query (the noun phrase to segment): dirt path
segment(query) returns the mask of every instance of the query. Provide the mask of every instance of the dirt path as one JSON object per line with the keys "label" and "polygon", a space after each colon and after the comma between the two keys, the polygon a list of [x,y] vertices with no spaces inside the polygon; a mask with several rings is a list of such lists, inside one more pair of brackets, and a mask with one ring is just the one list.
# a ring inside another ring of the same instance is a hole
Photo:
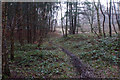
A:
{"label": "dirt path", "polygon": [[62,37],[62,34],[61,34],[57,31],[53,32],[49,32],[48,34],[49,38],[56,38],[54,37],[58,38]]}
{"label": "dirt path", "polygon": [[[54,44],[51,40],[49,43],[59,48],[61,48],[61,50],[69,56],[71,61],[73,65],[76,69],[78,73],[79,73],[81,78],[92,78],[96,77],[94,73],[94,71],[91,67],[84,63],[76,56],[72,53],[66,49],[65,49],[62,47],[56,44]],[[50,33],[48,34],[52,37],[56,37],[59,38],[63,36],[57,32],[53,32],[55,33]]]}
{"label": "dirt path", "polygon": [[66,54],[70,56],[71,60],[73,65],[80,74],[81,77],[84,78],[94,78],[95,77],[94,72],[94,71],[80,60],[78,59],[80,58],[78,58],[72,53],[65,49],[61,47],[62,51],[66,53]]}
{"label": "dirt path", "polygon": [[51,44],[58,47],[59,48],[61,48],[63,52],[67,54],[70,58],[71,61],[73,65],[76,69],[79,74],[80,74],[80,78],[95,78],[96,77],[94,73],[94,71],[95,70],[91,69],[91,67],[85,64],[76,56],[72,53],[66,49],[65,49],[62,47],[53,43],[54,42],[48,42]]}

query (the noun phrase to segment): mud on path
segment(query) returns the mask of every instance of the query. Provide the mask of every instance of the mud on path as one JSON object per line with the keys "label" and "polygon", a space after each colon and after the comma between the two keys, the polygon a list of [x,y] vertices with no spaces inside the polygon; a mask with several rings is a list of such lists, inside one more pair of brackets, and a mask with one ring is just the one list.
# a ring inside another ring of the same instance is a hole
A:
{"label": "mud on path", "polygon": [[96,74],[95,76],[94,71],[91,67],[84,63],[76,56],[72,53],[66,49],[65,49],[62,47],[53,43],[54,42],[48,42],[51,44],[58,47],[58,48],[62,48],[60,49],[69,56],[72,64],[76,69],[76,71],[80,74],[80,78],[96,78]]}

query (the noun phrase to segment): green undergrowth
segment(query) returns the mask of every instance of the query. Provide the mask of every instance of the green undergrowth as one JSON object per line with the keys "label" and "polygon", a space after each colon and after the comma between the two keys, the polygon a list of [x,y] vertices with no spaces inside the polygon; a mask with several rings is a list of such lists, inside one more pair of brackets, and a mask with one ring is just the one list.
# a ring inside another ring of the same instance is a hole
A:
{"label": "green undergrowth", "polygon": [[71,64],[69,60],[69,57],[58,48],[54,47],[56,46],[51,45],[47,42],[45,42],[41,45],[42,46],[38,48],[36,44],[27,44],[23,46],[18,45],[20,44],[15,44],[15,60],[12,62],[10,62],[10,67],[11,73],[14,72],[19,73],[16,75],[20,75],[19,74],[27,78],[49,78],[47,77],[56,78],[68,78],[75,77],[77,75],[75,70],[73,66]]}
{"label": "green undergrowth", "polygon": [[118,71],[119,73],[118,65],[119,57],[118,59],[119,50],[118,39],[116,35],[112,37],[100,38],[94,37],[93,35],[89,34],[78,34],[76,35],[68,35],[68,37],[67,38],[63,38],[63,37],[59,39],[60,38],[50,39],[55,43],[60,45],[66,49],[67,49],[73,53],[81,59],[86,63],[88,64],[95,69],[97,73],[95,74],[98,74],[98,77],[119,77]]}
{"label": "green undergrowth", "polygon": [[15,50],[18,51],[28,51],[35,50],[36,49],[38,45],[36,44],[26,44],[22,46],[20,44],[16,43],[15,44]]}

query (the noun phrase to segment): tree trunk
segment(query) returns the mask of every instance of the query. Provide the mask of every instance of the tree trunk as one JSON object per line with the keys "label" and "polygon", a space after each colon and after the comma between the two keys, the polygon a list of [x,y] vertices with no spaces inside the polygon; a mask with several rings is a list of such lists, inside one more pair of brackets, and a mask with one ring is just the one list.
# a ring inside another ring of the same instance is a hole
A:
{"label": "tree trunk", "polygon": [[[7,41],[6,41],[6,26],[7,26],[7,16],[5,15],[7,13],[7,9],[9,8],[7,7],[8,4],[7,3],[2,3],[2,13],[3,15],[2,15],[2,20],[3,22],[2,22],[2,25],[3,27],[2,27],[2,79],[4,79],[5,76],[10,76],[10,69],[9,69],[9,64],[8,64]],[[4,21],[3,20],[4,20]]]}
{"label": "tree trunk", "polygon": [[98,23],[99,35],[101,36],[102,35],[100,23],[99,12],[99,10],[97,10],[97,17]]}
{"label": "tree trunk", "polygon": [[68,25],[68,18],[67,20],[68,14],[68,1],[67,4],[67,11],[66,20],[66,24],[65,33],[65,37],[67,37],[67,33]]}
{"label": "tree trunk", "polygon": [[92,13],[91,16],[91,22],[90,23],[91,27],[91,31],[93,34],[93,26],[94,14],[94,6],[92,2],[92,7],[93,9],[91,13]]}
{"label": "tree trunk", "polygon": [[6,76],[10,76],[10,72],[8,60],[7,45],[7,42],[4,36],[3,38],[4,42],[3,40],[2,43],[4,46],[2,48],[3,55],[2,56],[2,78],[4,78]]}
{"label": "tree trunk", "polygon": [[118,19],[118,16],[120,16],[120,15],[118,15],[117,15],[115,3],[113,3],[114,5],[114,10],[116,18],[117,23],[118,25],[119,31],[120,33],[120,23]]}
{"label": "tree trunk", "polygon": [[11,57],[10,55],[12,61],[13,59],[14,61],[14,29],[12,29],[11,32]]}
{"label": "tree trunk", "polygon": [[63,24],[62,13],[62,8],[61,4],[63,3],[60,3],[61,13],[61,24],[63,36],[64,36],[64,31]]}
{"label": "tree trunk", "polygon": [[100,9],[104,19],[103,20],[103,24],[102,22],[103,28],[103,33],[104,37],[106,37],[104,24],[105,24],[105,15],[102,9],[102,6],[100,2]]}
{"label": "tree trunk", "polygon": [[75,34],[77,21],[77,1],[76,3],[76,7],[75,5],[76,10],[75,14],[74,23],[73,34]]}
{"label": "tree trunk", "polygon": [[117,34],[117,32],[115,28],[114,19],[113,6],[112,9],[112,22],[113,28],[116,34]]}
{"label": "tree trunk", "polygon": [[110,4],[109,11],[109,33],[110,37],[112,37],[112,33],[111,20],[111,7],[112,3],[111,5],[111,0],[110,0]]}
{"label": "tree trunk", "polygon": [[14,32],[16,24],[16,16],[14,16],[11,23],[10,24],[11,36],[11,44],[10,42],[11,47],[10,54],[11,52],[10,56],[11,60],[14,60]]}
{"label": "tree trunk", "polygon": [[79,21],[79,14],[78,16],[78,24],[77,29],[77,33],[78,35],[78,31]]}
{"label": "tree trunk", "polygon": [[34,35],[33,38],[33,42],[37,41],[36,40],[36,25],[33,26],[34,32],[33,30]]}
{"label": "tree trunk", "polygon": [[30,30],[29,17],[29,12],[28,14],[29,10],[29,4],[27,4],[27,14],[28,12],[27,17],[27,41],[29,45],[30,41],[30,36],[29,33],[30,35]]}
{"label": "tree trunk", "polygon": [[[20,44],[23,45],[23,22],[21,17],[20,19]],[[22,3],[20,3],[20,16],[22,16],[23,12],[22,14]]]}
{"label": "tree trunk", "polygon": [[99,32],[99,35],[102,36],[101,28],[100,23],[99,10],[99,5],[100,1],[98,0],[98,2],[97,7],[94,1],[94,3],[95,9],[96,7],[97,15],[97,19]]}
{"label": "tree trunk", "polygon": [[[36,21],[36,16],[38,15],[36,14],[36,9],[35,6],[33,6],[33,19],[32,22],[34,22],[33,24],[33,44],[36,41],[36,23],[38,22]],[[35,21],[35,22],[34,22]]]}
{"label": "tree trunk", "polygon": [[69,14],[70,22],[70,29],[69,33],[72,34],[73,34],[73,28],[74,26],[73,21],[72,8],[72,3],[69,4],[70,10],[70,16]]}

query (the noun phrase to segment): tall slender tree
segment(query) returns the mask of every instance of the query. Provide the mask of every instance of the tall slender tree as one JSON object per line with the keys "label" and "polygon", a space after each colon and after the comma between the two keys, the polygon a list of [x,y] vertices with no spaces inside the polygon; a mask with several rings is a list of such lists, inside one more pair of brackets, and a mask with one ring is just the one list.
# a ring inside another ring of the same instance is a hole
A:
{"label": "tall slender tree", "polygon": [[98,2],[96,6],[95,2],[94,0],[94,5],[97,12],[97,18],[98,26],[99,33],[100,37],[102,34],[100,22],[100,15],[99,11],[100,5],[100,0],[98,0]]}
{"label": "tall slender tree", "polygon": [[68,1],[67,4],[67,8],[66,19],[66,24],[65,33],[66,38],[67,37],[68,25]]}
{"label": "tall slender tree", "polygon": [[[8,7],[8,3],[4,3],[3,1],[2,6],[2,78],[4,79],[5,76],[10,76],[10,71],[8,62],[8,58],[7,45],[6,34],[7,34],[6,30],[7,22],[8,13],[7,15]],[[5,15],[4,16],[4,14],[5,14]]]}
{"label": "tall slender tree", "polygon": [[102,22],[103,28],[103,33],[104,37],[106,37],[105,28],[105,15],[103,11],[101,3],[100,4],[100,9],[103,16],[103,24]]}
{"label": "tall slender tree", "polygon": [[111,10],[112,4],[111,0],[110,0],[109,13],[109,33],[110,37],[112,37],[112,33],[111,20]]}
{"label": "tall slender tree", "polygon": [[117,34],[117,33],[114,22],[114,15],[113,6],[112,9],[112,22],[113,28],[116,34]]}
{"label": "tall slender tree", "polygon": [[63,36],[64,36],[64,32],[63,23],[63,18],[62,15],[63,17],[62,12],[62,8],[61,4],[63,3],[60,3],[61,13],[61,24]]}

